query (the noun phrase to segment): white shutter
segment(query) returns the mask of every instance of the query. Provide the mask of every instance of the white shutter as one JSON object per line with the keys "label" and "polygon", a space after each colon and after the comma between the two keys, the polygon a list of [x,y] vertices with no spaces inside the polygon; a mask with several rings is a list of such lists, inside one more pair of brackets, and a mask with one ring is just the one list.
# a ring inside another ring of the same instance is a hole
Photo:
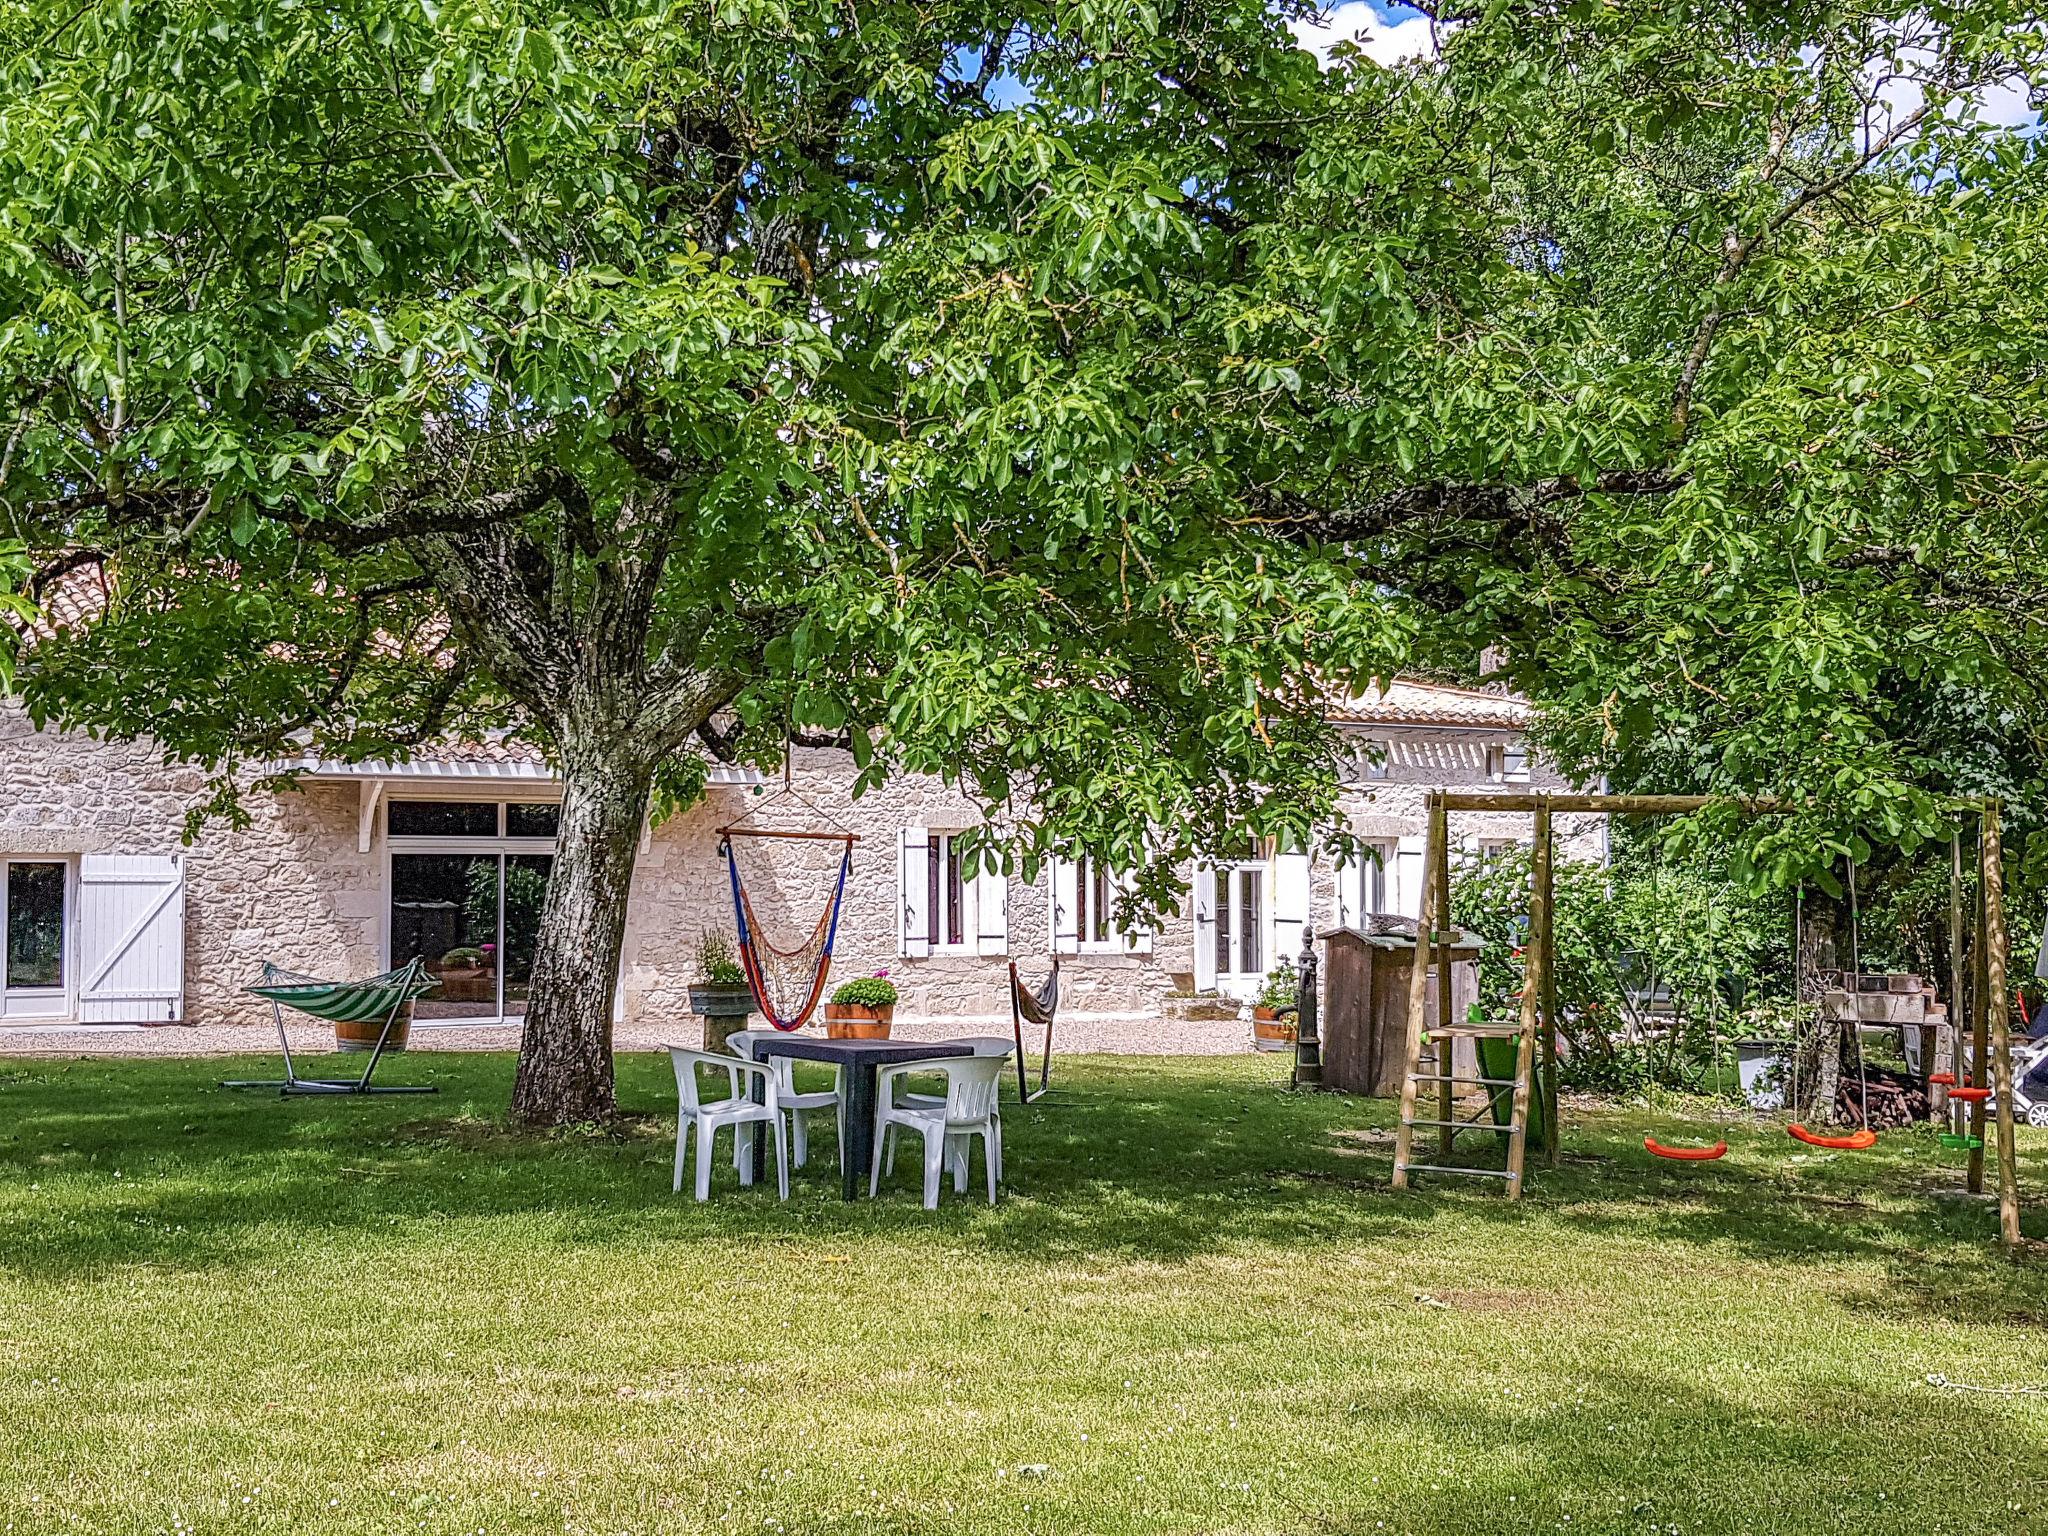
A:
{"label": "white shutter", "polygon": [[929,879],[929,831],[922,827],[907,827],[901,834],[899,865],[899,883],[900,953],[907,957],[927,957],[930,953],[928,913],[931,895]]}
{"label": "white shutter", "polygon": [[1419,921],[1425,845],[1424,837],[1401,837],[1398,842],[1395,861],[1398,876],[1392,896],[1395,913]]}
{"label": "white shutter", "polygon": [[1054,857],[1051,866],[1052,899],[1051,910],[1053,952],[1060,954],[1075,954],[1079,947],[1079,899],[1078,866],[1069,859]]}
{"label": "white shutter", "polygon": [[1215,955],[1217,886],[1215,870],[1212,866],[1203,865],[1194,870],[1192,896],[1194,927],[1194,967],[1195,985],[1198,992],[1214,991],[1217,983]]}
{"label": "white shutter", "polygon": [[977,952],[984,956],[999,956],[1007,953],[1007,898],[1008,876],[999,868],[991,870],[985,866],[977,870],[973,883],[977,933]]}
{"label": "white shutter", "polygon": [[1267,968],[1280,962],[1297,960],[1303,948],[1303,931],[1310,918],[1310,855],[1305,852],[1281,852],[1274,859],[1274,883],[1272,937],[1273,950]]}
{"label": "white shutter", "polygon": [[86,854],[80,859],[78,945],[80,975],[79,1018],[82,1023],[170,1022],[181,1018],[184,995],[184,863],[182,855],[148,856]]}

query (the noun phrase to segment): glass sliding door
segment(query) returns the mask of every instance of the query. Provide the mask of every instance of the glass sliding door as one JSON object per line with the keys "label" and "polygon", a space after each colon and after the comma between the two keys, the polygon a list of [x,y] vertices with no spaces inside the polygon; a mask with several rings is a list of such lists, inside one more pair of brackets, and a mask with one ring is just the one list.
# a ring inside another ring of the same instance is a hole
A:
{"label": "glass sliding door", "polygon": [[546,888],[553,861],[552,854],[512,854],[506,856],[504,874],[502,966],[503,983],[502,1012],[505,1017],[523,1017],[529,991]]}
{"label": "glass sliding door", "polygon": [[495,853],[425,854],[393,853],[390,950],[394,966],[421,958],[437,985],[414,1006],[416,1019],[498,1018],[499,889],[502,855]]}
{"label": "glass sliding door", "polygon": [[421,1022],[487,1021],[524,1015],[560,808],[550,803],[415,800],[395,799],[388,804],[386,826],[390,852],[389,964],[395,967],[419,957],[436,983],[415,1005],[414,1018]]}

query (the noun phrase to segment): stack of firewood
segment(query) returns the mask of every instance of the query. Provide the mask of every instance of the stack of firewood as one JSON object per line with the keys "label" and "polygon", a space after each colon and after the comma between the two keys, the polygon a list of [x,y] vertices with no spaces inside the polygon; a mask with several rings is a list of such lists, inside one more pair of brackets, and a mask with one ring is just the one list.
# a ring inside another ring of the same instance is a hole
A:
{"label": "stack of firewood", "polygon": [[1868,1125],[1874,1131],[1902,1127],[1929,1117],[1929,1105],[1925,1090],[1920,1084],[1904,1074],[1878,1069],[1868,1070],[1868,1114],[1864,1112],[1862,1093],[1864,1082],[1854,1071],[1844,1069],[1837,1094],[1837,1111],[1842,1122],[1851,1125]]}

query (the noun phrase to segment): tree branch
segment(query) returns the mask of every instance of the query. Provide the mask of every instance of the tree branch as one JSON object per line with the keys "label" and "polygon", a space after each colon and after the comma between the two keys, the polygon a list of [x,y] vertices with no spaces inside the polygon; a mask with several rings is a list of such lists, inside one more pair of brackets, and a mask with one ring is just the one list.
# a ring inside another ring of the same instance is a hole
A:
{"label": "tree branch", "polygon": [[[1803,187],[1749,237],[1740,236],[1731,225],[1723,239],[1724,258],[1709,291],[1709,305],[1697,328],[1674,390],[1668,432],[1673,446],[1682,446],[1687,438],[1695,389],[1725,315],[1730,290],[1759,247],[1813,203],[1840,191],[1909,135],[1928,114],[1929,104],[1925,103],[1904,118],[1835,175]],[[1766,180],[1775,175],[1783,154],[1783,143],[1776,129],[1763,167]]]}

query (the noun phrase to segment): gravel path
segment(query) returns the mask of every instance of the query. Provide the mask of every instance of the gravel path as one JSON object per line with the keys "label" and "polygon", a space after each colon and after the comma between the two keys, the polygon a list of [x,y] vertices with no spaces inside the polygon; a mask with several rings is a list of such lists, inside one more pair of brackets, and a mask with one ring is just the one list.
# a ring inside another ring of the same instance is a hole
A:
{"label": "gravel path", "polygon": [[[22,1025],[0,1026],[0,1057],[191,1057],[277,1053],[275,1030],[257,1025],[70,1026],[46,1029]],[[1232,1054],[1250,1049],[1250,1025],[1237,1020],[1080,1020],[1061,1026],[1054,1044],[1058,1052],[1117,1054]],[[474,1027],[414,1026],[412,1050],[510,1051],[519,1045],[517,1024]],[[620,1051],[657,1051],[669,1044],[700,1044],[700,1029],[693,1017],[671,1021],[637,1021],[616,1027],[613,1045]],[[286,1023],[293,1050],[314,1054],[332,1051],[332,1028],[319,1023]],[[935,1039],[958,1034],[1008,1032],[988,1025],[944,1027],[909,1024],[897,1030],[902,1037]]]}

